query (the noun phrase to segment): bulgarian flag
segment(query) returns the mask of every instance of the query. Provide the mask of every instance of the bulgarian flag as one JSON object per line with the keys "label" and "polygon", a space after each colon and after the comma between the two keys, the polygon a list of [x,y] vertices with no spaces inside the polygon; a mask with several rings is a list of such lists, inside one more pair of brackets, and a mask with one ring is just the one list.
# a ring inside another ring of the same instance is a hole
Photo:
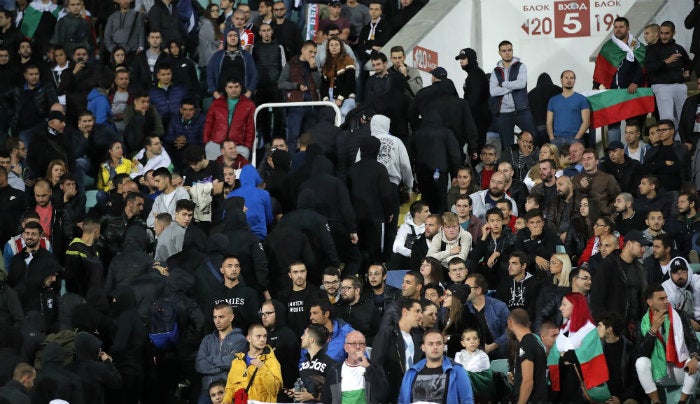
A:
{"label": "bulgarian flag", "polygon": [[570,333],[569,337],[564,336],[564,329],[560,334],[550,352],[547,358],[547,365],[549,369],[552,391],[560,391],[560,377],[559,362],[561,358],[559,347],[564,342],[569,344],[573,343],[576,357],[579,363],[583,380],[588,393],[593,401],[598,402],[606,402],[611,396],[606,383],[609,379],[609,375],[606,361],[603,352],[603,348],[595,326],[590,322],[588,322],[575,333]]}
{"label": "bulgarian flag", "polygon": [[[659,380],[667,376],[667,365],[671,365],[677,368],[682,368],[689,357],[688,349],[685,343],[684,333],[682,321],[677,311],[669,304],[667,309],[667,313],[671,313],[665,319],[663,327],[664,332],[663,336],[661,330],[657,330],[657,337],[651,359],[652,365],[652,375],[655,380]],[[642,318],[640,329],[643,335],[649,332],[653,318],[653,313],[650,309]]]}
{"label": "bulgarian flag", "polygon": [[625,89],[595,90],[581,92],[589,101],[591,108],[591,117],[590,128],[597,128],[621,121],[629,118],[653,112],[655,108],[655,104],[654,95],[652,89],[647,87],[638,87],[635,93],[631,94]]}
{"label": "bulgarian flag", "polygon": [[[600,83],[607,88],[611,87],[612,81],[619,67],[627,56],[627,52],[623,50],[610,38],[602,47],[596,59],[593,77],[594,82]],[[645,57],[646,50],[645,46],[637,43],[636,39],[632,39],[632,47],[636,47],[633,52],[636,60],[643,65]]]}

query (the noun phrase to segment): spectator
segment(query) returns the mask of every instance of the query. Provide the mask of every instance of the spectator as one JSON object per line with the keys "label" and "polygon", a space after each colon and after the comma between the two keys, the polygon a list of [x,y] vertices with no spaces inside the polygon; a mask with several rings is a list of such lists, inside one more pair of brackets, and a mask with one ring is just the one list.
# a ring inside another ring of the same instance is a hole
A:
{"label": "spectator", "polygon": [[285,391],[293,387],[293,381],[297,380],[299,374],[298,369],[300,350],[300,342],[299,338],[289,327],[285,325],[285,317],[286,308],[279,301],[267,300],[262,305],[260,314],[263,326],[268,330],[268,344],[275,350],[275,354],[282,368],[282,378],[284,382],[283,390],[278,395],[278,400],[289,399]]}
{"label": "spectator", "polygon": [[546,357],[544,347],[530,331],[530,323],[527,312],[523,309],[514,309],[508,317],[508,327],[517,341],[518,351],[513,370],[513,395],[520,402],[544,402],[548,401],[547,394]]}
{"label": "spectator", "polygon": [[160,138],[156,135],[148,135],[144,137],[143,147],[134,157],[132,161],[132,172],[130,176],[134,178],[141,175],[145,175],[147,172],[156,170],[160,168],[165,168],[170,172],[173,168],[170,157],[164,149]]}
{"label": "spectator", "polygon": [[620,235],[624,237],[628,231],[635,230],[643,231],[645,227],[643,221],[643,217],[633,210],[633,198],[631,194],[623,192],[616,197],[614,204],[615,211],[617,214],[615,221],[615,227],[620,234]]}
{"label": "spectator", "polygon": [[599,161],[597,155],[593,149],[587,149],[583,152],[582,163],[585,171],[575,176],[572,180],[574,186],[574,190],[578,198],[584,195],[590,198],[596,198],[600,204],[602,214],[610,214],[612,211],[612,206],[615,196],[620,193],[620,186],[613,176],[602,171],[598,167]]}
{"label": "spectator", "polygon": [[225,89],[231,79],[236,79],[236,82],[241,86],[239,95],[243,95],[250,99],[257,86],[257,73],[253,59],[248,51],[241,48],[237,30],[232,28],[227,28],[224,33],[225,46],[213,54],[209,60],[206,71],[207,75],[207,92],[211,94],[216,99],[223,98],[226,94],[230,98]]}
{"label": "spectator", "polygon": [[210,385],[214,382],[227,376],[236,353],[244,351],[246,347],[246,340],[240,328],[233,328],[233,322],[235,317],[233,308],[226,302],[220,302],[213,308],[213,319],[216,331],[203,337],[197,353],[196,369],[202,376],[200,402],[205,401],[204,397],[209,397]]}
{"label": "spectator", "polygon": [[75,338],[75,360],[74,369],[82,384],[85,400],[86,402],[99,403],[104,403],[106,390],[112,390],[123,389],[122,377],[117,369],[111,356],[101,349],[103,343],[95,336],[85,332],[79,332]]}
{"label": "spectator", "polygon": [[[673,121],[665,119],[659,121],[657,130],[660,144],[656,145],[649,150],[645,157],[645,161],[644,168],[647,174],[655,175],[663,185],[662,191],[680,191],[684,184],[690,180],[690,155],[689,150],[686,146],[674,141],[675,129]],[[666,161],[673,162],[667,165]]]}
{"label": "spectator", "polygon": [[288,391],[288,395],[296,402],[318,402],[322,397],[321,395],[324,389],[325,380],[330,368],[337,363],[325,353],[324,346],[329,338],[329,332],[324,326],[311,323],[306,329],[301,338],[302,355],[299,364],[299,377],[303,384],[303,391],[298,391],[294,390]]}
{"label": "spectator", "polygon": [[451,210],[456,200],[457,196],[462,195],[469,195],[480,190],[476,183],[472,169],[468,166],[462,166],[457,169],[456,179],[453,179],[453,183],[447,193],[446,201],[448,210]]}
{"label": "spectator", "polygon": [[127,155],[132,155],[144,145],[148,135],[154,135],[160,139],[165,133],[162,121],[156,107],[151,104],[149,93],[141,91],[134,94],[134,101],[132,105],[127,106],[124,115],[124,121],[125,125],[124,134],[124,141],[126,148]]}
{"label": "spectator", "polygon": [[89,217],[83,221],[81,237],[72,240],[66,251],[66,255],[65,266],[66,270],[63,276],[66,282],[66,290],[70,293],[76,293],[85,297],[89,288],[101,288],[104,283],[104,269],[97,249],[94,244],[99,239],[100,231],[100,223],[96,218]]}
{"label": "spectator", "polygon": [[349,276],[345,276],[341,282],[340,307],[336,308],[337,315],[355,329],[367,335],[371,342],[375,334],[376,334],[380,318],[380,314],[375,305],[367,299],[363,293],[362,283],[357,277]]}
{"label": "spectator", "polygon": [[121,46],[130,57],[134,56],[138,50],[143,50],[145,46],[143,15],[136,10],[131,8],[131,0],[119,0],[117,2],[119,9],[113,12],[108,18],[105,26],[103,38],[105,49],[114,55],[116,46]]}
{"label": "spectator", "polygon": [[[628,121],[625,128],[624,137],[626,146],[624,148],[624,154],[628,157],[637,161],[643,164],[646,153],[650,148],[650,146],[641,140],[641,125],[635,121]],[[679,131],[683,131],[683,127],[681,124]],[[681,117],[681,122],[686,122],[682,119]]]}
{"label": "spectator", "polygon": [[409,269],[414,270],[419,269],[422,261],[427,255],[433,239],[440,231],[442,226],[442,216],[438,214],[430,214],[425,220],[425,229],[422,235],[418,237],[411,248],[410,263]]}
{"label": "spectator", "polygon": [[[270,23],[262,23],[257,27],[260,38],[253,49],[252,54],[258,72],[258,82],[256,92],[256,105],[272,102],[282,102],[283,98],[278,86],[278,79],[287,60],[284,47],[273,36],[273,30]],[[283,134],[284,126],[284,116],[282,111],[276,108],[273,112],[261,111],[258,117],[258,130],[262,132],[265,143],[270,143],[272,138]],[[264,6],[265,1],[261,1],[259,5]]]}
{"label": "spectator", "polygon": [[176,205],[178,201],[184,199],[189,200],[190,196],[184,187],[175,187],[172,183],[172,176],[168,169],[160,167],[153,172],[154,182],[160,194],[156,198],[147,220],[148,227],[153,227],[156,216],[161,213],[169,213],[171,217],[176,217]]}
{"label": "spectator", "polygon": [[590,107],[585,97],[573,90],[576,79],[576,75],[572,70],[567,70],[561,73],[562,93],[554,96],[549,100],[547,110],[547,131],[550,141],[558,146],[576,141],[587,141],[584,138],[587,134],[590,122]]}
{"label": "spectator", "polygon": [[466,261],[472,246],[472,235],[461,227],[457,215],[451,212],[443,213],[442,221],[443,223],[442,229],[437,238],[432,238],[430,246],[427,256],[438,259],[445,268],[447,264],[453,257],[458,257]]}
{"label": "spectator", "polygon": [[390,265],[393,268],[408,268],[410,265],[411,254],[412,248],[424,233],[425,229],[425,222],[427,218],[431,213],[428,206],[423,201],[415,201],[410,205],[408,213],[404,219],[404,223],[399,228],[393,246],[393,253],[390,260]]}
{"label": "spectator", "polygon": [[[692,329],[686,317],[682,315],[669,304],[666,293],[660,285],[653,284],[646,288],[645,295],[648,308],[643,316],[640,330],[643,340],[639,351],[640,356],[635,363],[638,377],[644,391],[653,403],[660,402],[654,375],[661,377],[662,373],[673,378],[677,383],[682,385],[680,401],[685,401],[694,390],[697,383],[698,357],[699,346],[697,338],[693,338]],[[668,354],[676,358],[670,364],[658,362]],[[674,338],[680,342],[678,347],[673,344],[666,345],[667,338]],[[669,327],[664,327],[667,320],[673,322],[673,336]],[[675,354],[667,351],[675,348]],[[662,326],[667,330],[662,331]]]}
{"label": "spectator", "polygon": [[609,378],[607,385],[613,401],[616,397],[619,401],[623,402],[631,399],[639,402],[643,400],[642,390],[636,375],[636,371],[632,363],[635,359],[634,355],[636,350],[632,343],[624,334],[624,329],[625,325],[620,316],[616,313],[609,313],[601,315],[597,321],[597,326],[598,334],[603,345],[603,351],[608,368],[609,374]]}
{"label": "spectator", "polygon": [[163,126],[167,132],[171,119],[177,115],[182,102],[185,99],[191,97],[187,88],[183,85],[173,80],[173,67],[169,64],[162,64],[154,67],[156,82],[149,90],[149,96],[150,100],[156,108],[161,119]]}
{"label": "spectator", "polygon": [[700,316],[700,299],[695,299],[694,295],[700,292],[700,278],[697,274],[693,273],[688,262],[682,257],[674,257],[670,263],[670,278],[663,282],[662,285],[667,295],[669,304],[681,314],[687,317],[693,330],[700,328],[696,319]]}
{"label": "spectator", "polygon": [[[224,404],[232,404],[234,394],[237,390],[251,385],[246,389],[251,400],[265,401],[270,402],[275,401],[282,384],[282,377],[280,365],[275,356],[274,352],[267,343],[267,331],[261,324],[252,324],[248,330],[248,334],[246,338],[249,344],[248,352],[241,352],[236,354],[231,364],[231,369],[228,375],[225,392]],[[258,375],[254,379],[253,375]]]}
{"label": "spectator", "polygon": [[[369,402],[383,402],[388,394],[387,386],[388,386],[386,374],[380,365],[370,363],[365,354],[366,341],[363,334],[358,331],[353,331],[346,336],[344,347],[347,357],[344,362],[336,363],[326,370],[326,379],[324,385],[323,399],[325,403],[337,404],[352,397]],[[346,384],[341,380],[354,380],[354,382]]]}
{"label": "spectator", "polygon": [[182,40],[183,34],[181,31],[178,13],[178,7],[170,0],[155,0],[152,7],[148,11],[148,20],[151,31],[160,32],[163,40],[166,44],[173,40],[180,42]]}
{"label": "spectator", "polygon": [[231,139],[236,143],[238,152],[248,159],[251,155],[251,151],[254,143],[254,136],[255,130],[253,116],[255,105],[243,92],[243,87],[240,78],[232,77],[223,82],[226,97],[217,97],[212,103],[207,115],[203,133],[203,139],[209,160],[213,160],[219,156],[221,143],[226,139]]}
{"label": "spectator", "polygon": [[132,76],[135,84],[139,86],[142,91],[147,91],[152,85],[156,83],[155,72],[155,67],[161,65],[170,61],[170,57],[168,53],[162,51],[161,47],[163,42],[163,33],[158,30],[154,27],[150,27],[150,31],[147,36],[148,48],[136,54],[133,63]]}
{"label": "spectator", "polygon": [[509,195],[505,194],[505,189],[506,179],[505,174],[496,171],[491,177],[488,188],[471,194],[469,196],[473,203],[472,214],[481,219],[485,219],[485,215],[488,210],[496,207],[496,202],[503,198],[510,200],[513,205],[513,214],[518,216],[518,212],[516,203]]}
{"label": "spectator", "polygon": [[400,290],[390,285],[386,284],[387,271],[385,266],[382,264],[371,264],[367,270],[367,280],[368,288],[365,288],[364,294],[369,298],[371,298],[380,316],[383,314],[385,308],[392,304],[401,294]]}
{"label": "spectator", "polygon": [[26,404],[31,403],[30,390],[34,387],[34,383],[36,378],[36,370],[30,365],[26,363],[19,363],[14,367],[11,380],[0,388],[0,398],[5,398],[9,403]]}
{"label": "spectator", "polygon": [[[639,161],[633,159],[625,155],[624,147],[621,142],[610,142],[606,150],[608,158],[602,161],[600,165],[600,170],[614,176],[618,183],[622,192],[629,193],[637,193],[643,169]],[[627,135],[627,128],[625,133]]]}
{"label": "spectator", "polygon": [[509,281],[501,286],[500,290],[497,290],[497,298],[506,303],[508,307],[511,311],[517,308],[521,308],[527,311],[529,318],[535,319],[537,307],[537,298],[542,287],[541,282],[537,279],[531,273],[527,272],[528,258],[524,252],[520,251],[514,251],[510,256],[508,269]]}
{"label": "spectator", "polygon": [[199,111],[194,100],[190,98],[185,98],[180,102],[178,112],[173,114],[168,125],[165,125],[167,129],[162,141],[165,143],[166,149],[170,150],[169,155],[172,155],[178,168],[183,168],[185,164],[183,157],[184,149],[191,144],[201,145],[205,121],[205,115]]}

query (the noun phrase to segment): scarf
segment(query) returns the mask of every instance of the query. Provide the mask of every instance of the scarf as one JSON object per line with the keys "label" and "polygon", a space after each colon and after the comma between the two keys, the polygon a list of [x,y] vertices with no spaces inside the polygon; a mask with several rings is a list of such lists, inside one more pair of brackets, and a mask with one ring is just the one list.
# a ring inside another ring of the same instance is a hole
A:
{"label": "scarf", "polygon": [[625,42],[617,38],[613,35],[611,39],[622,51],[626,53],[625,59],[630,62],[634,62],[635,58],[635,51],[640,48],[641,44],[634,38],[632,34],[629,34],[629,39],[632,46],[630,46]]}
{"label": "scarf", "polygon": [[[663,334],[657,329],[655,345],[651,357],[653,378],[657,381],[667,376],[668,369],[666,364],[670,364],[681,369],[689,358],[689,353],[685,343],[683,326],[677,310],[676,312],[669,303],[668,308],[669,315],[665,320],[663,326]],[[641,331],[643,335],[649,332],[653,318],[653,312],[649,309],[642,319],[641,326]]]}

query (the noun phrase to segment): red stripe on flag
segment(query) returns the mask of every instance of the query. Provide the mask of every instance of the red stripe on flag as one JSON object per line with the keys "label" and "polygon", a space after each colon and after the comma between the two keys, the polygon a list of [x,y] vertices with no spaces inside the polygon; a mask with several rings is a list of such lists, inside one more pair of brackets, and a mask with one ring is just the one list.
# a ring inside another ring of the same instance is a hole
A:
{"label": "red stripe on flag", "polygon": [[609,107],[598,110],[591,113],[591,128],[597,128],[621,121],[633,117],[655,111],[654,96],[645,96],[621,103],[616,104]]}
{"label": "red stripe on flag", "polygon": [[594,81],[601,84],[607,88],[611,85],[612,79],[617,71],[617,68],[610,63],[602,54],[599,54],[596,59],[593,77]]}
{"label": "red stripe on flag", "polygon": [[552,390],[555,391],[560,391],[560,379],[559,368],[558,364],[556,365],[550,365],[548,366],[549,370],[549,375],[551,383]]}
{"label": "red stripe on flag", "polygon": [[588,361],[581,364],[582,376],[586,384],[586,388],[590,389],[608,381],[609,379],[609,374],[605,358],[603,354],[601,354],[592,358]]}

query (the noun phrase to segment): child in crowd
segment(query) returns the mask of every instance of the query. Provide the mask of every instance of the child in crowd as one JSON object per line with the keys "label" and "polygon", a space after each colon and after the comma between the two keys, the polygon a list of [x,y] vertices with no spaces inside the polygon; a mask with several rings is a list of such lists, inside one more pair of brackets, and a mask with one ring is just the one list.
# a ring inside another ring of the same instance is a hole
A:
{"label": "child in crowd", "polygon": [[455,362],[460,364],[469,372],[480,372],[490,369],[490,361],[488,355],[483,350],[479,349],[480,344],[480,340],[477,329],[467,328],[462,333],[461,340],[461,344],[464,348],[455,355]]}

